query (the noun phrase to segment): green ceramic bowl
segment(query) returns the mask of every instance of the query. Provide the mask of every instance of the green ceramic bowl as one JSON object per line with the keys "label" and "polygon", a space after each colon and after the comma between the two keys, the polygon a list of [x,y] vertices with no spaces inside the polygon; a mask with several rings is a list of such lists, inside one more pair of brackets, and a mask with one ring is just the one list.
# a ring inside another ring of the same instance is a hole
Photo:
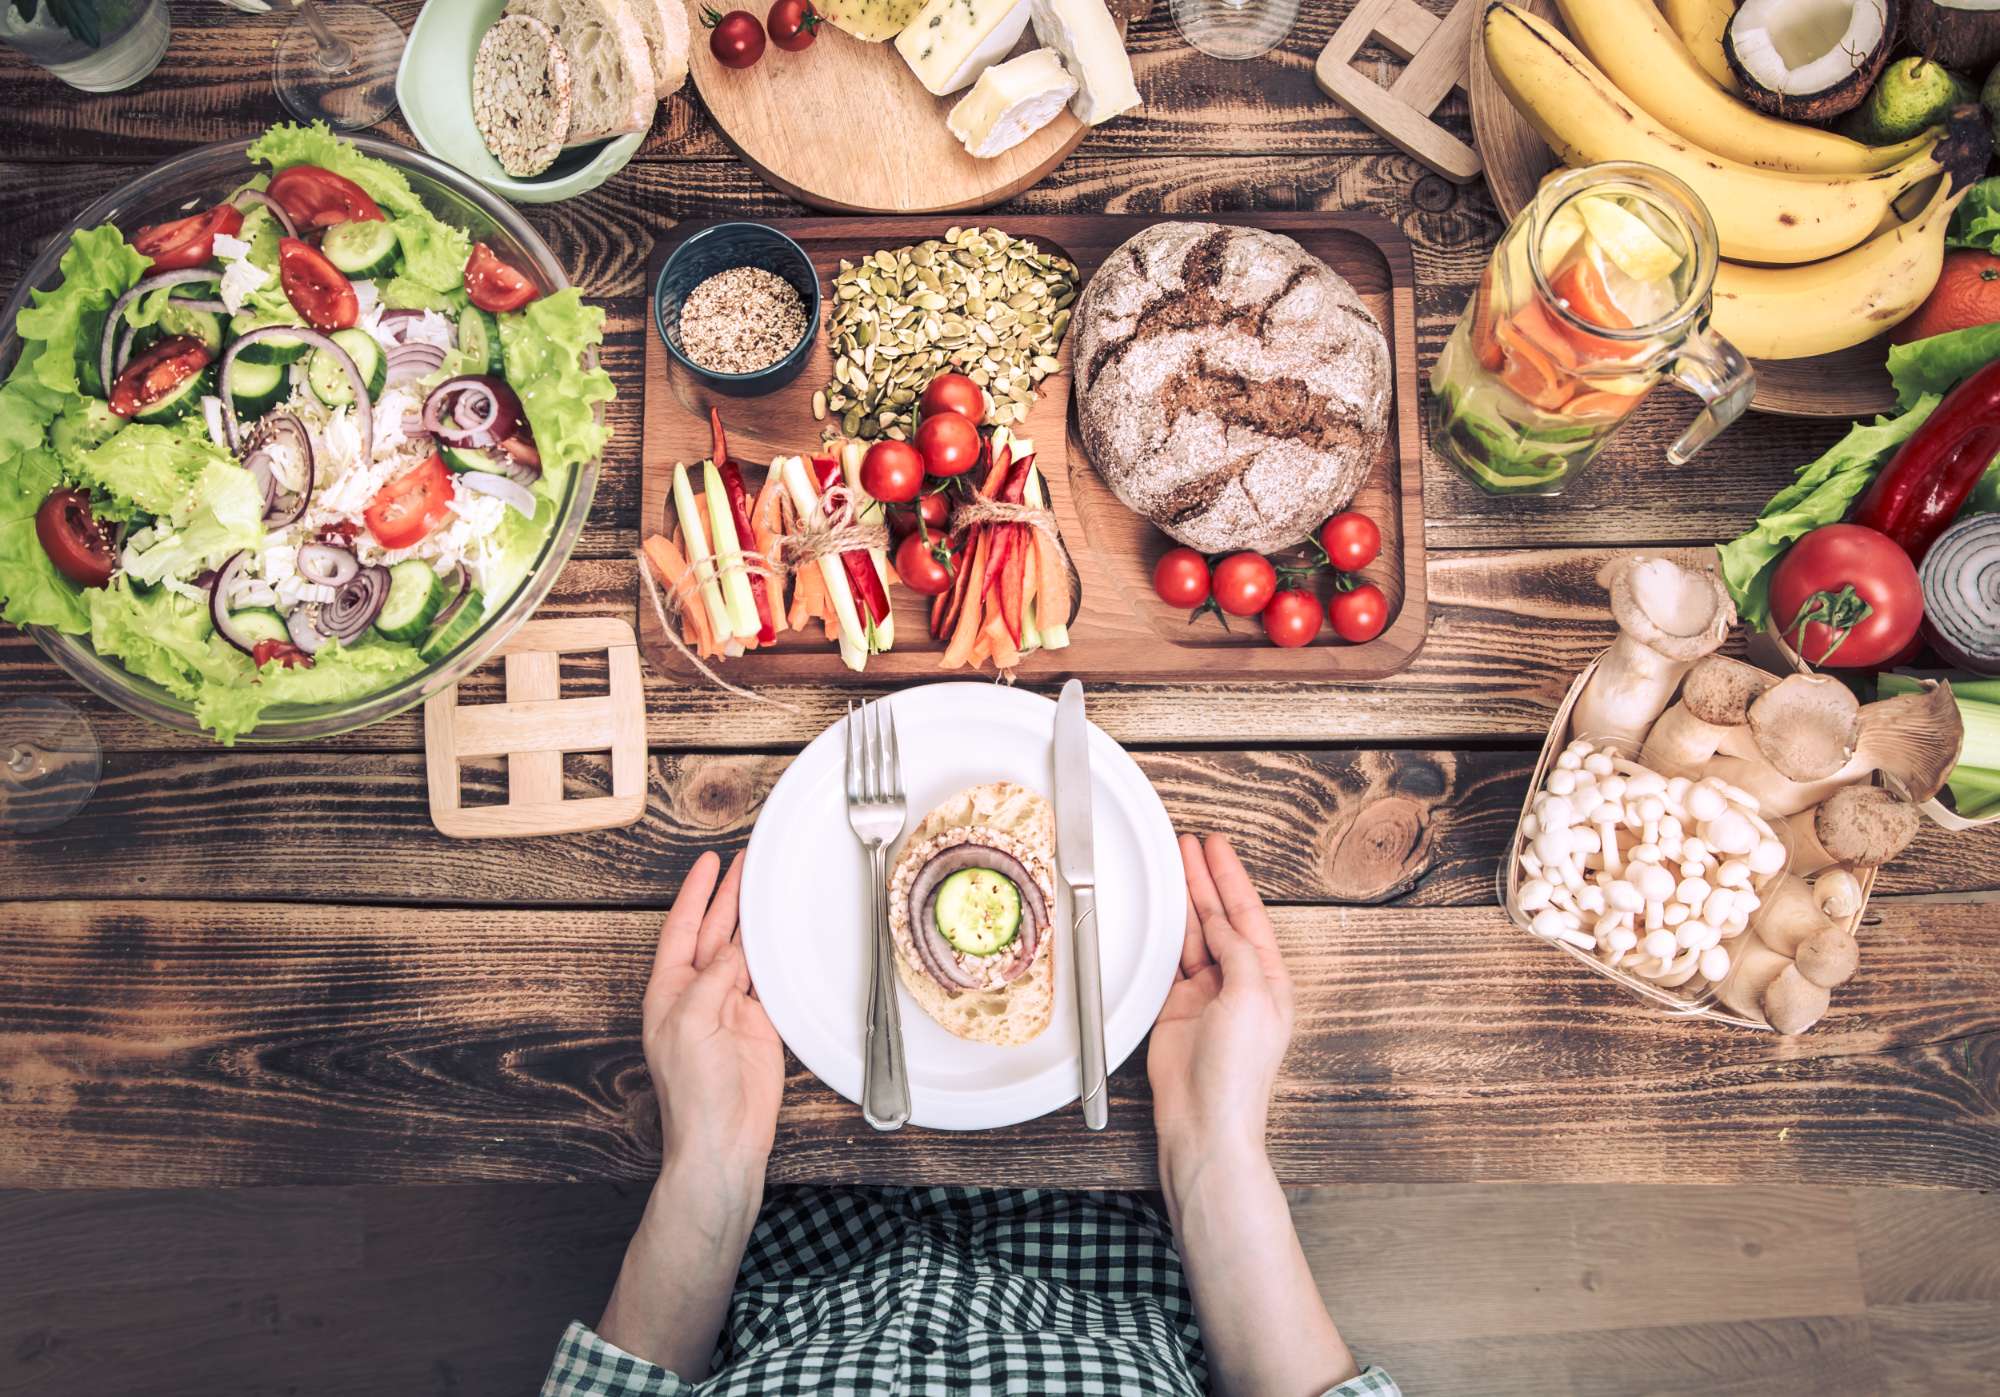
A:
{"label": "green ceramic bowl", "polygon": [[431,0],[419,15],[409,35],[396,82],[401,113],[422,148],[503,197],[519,203],[550,203],[591,191],[627,164],[645,137],[643,132],[564,151],[547,171],[530,179],[509,176],[486,148],[474,121],[471,92],[473,64],[480,39],[503,11],[505,0]]}

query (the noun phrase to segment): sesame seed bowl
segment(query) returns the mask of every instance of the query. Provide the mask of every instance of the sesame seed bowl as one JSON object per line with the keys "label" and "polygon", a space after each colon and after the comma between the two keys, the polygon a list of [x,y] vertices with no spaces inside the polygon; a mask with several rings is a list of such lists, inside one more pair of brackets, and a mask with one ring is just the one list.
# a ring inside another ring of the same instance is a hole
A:
{"label": "sesame seed bowl", "polygon": [[[653,291],[654,325],[677,369],[715,392],[736,397],[760,396],[789,384],[802,371],[820,328],[821,296],[817,273],[807,253],[792,238],[764,224],[730,221],[700,230],[681,243],[663,264]],[[745,268],[768,276],[731,277]],[[758,367],[756,361],[767,351],[778,356]],[[796,327],[797,337],[788,348],[779,348]],[[786,289],[797,297],[796,308],[785,295]],[[732,343],[724,331],[741,331]]]}

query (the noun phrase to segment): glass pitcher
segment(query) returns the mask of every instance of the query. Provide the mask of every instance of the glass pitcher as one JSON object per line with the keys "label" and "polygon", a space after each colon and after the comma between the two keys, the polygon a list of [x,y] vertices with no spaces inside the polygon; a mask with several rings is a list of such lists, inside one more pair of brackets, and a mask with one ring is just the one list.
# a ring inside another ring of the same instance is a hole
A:
{"label": "glass pitcher", "polygon": [[1669,463],[1681,465],[1747,408],[1754,391],[1754,373],[1737,349],[1708,329],[1711,290],[1718,259],[1717,238],[1704,204],[1682,181],[1652,166],[1617,161],[1558,173],[1546,180],[1503,236],[1431,375],[1436,447],[1484,489],[1495,494],[1556,495],[1591,461],[1656,384],[1670,378],[1702,399],[1705,407],[1667,453]]}

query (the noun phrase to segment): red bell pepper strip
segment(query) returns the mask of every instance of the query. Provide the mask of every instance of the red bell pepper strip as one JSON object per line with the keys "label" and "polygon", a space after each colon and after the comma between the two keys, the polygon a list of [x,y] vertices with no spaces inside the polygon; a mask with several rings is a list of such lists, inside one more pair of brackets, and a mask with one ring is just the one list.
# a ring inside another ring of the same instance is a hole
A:
{"label": "red bell pepper strip", "polygon": [[1967,379],[1938,406],[1877,477],[1850,517],[1850,522],[1873,528],[1893,538],[1917,563],[1963,507],[1984,472],[2000,452],[2000,361],[1994,362]]}
{"label": "red bell pepper strip", "polygon": [[720,468],[729,462],[728,443],[718,409],[712,405],[709,413],[712,437],[712,461]]}
{"label": "red bell pepper strip", "polygon": [[[850,587],[872,623],[879,624],[889,616],[889,604],[880,578],[867,551],[863,549],[849,549],[840,554],[840,558],[849,580]],[[837,505],[830,497],[833,486],[844,486],[844,477],[838,461],[830,457],[814,456],[813,461],[816,482],[826,502],[825,512],[830,516],[837,512]]]}
{"label": "red bell pepper strip", "polygon": [[[717,461],[717,469],[725,490],[737,535],[743,546],[754,548],[757,536],[752,524],[749,501],[741,470],[737,465],[724,459]],[[777,631],[767,579],[762,573],[751,571],[748,578],[759,622],[758,644],[767,645],[775,642]],[[720,444],[720,423],[712,414]]]}

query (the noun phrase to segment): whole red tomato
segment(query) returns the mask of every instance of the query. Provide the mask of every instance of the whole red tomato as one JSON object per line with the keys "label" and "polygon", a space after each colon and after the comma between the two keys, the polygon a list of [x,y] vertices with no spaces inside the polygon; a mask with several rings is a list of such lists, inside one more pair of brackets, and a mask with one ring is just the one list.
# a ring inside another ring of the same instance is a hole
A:
{"label": "whole red tomato", "polygon": [[1190,547],[1177,547],[1164,554],[1156,565],[1153,574],[1153,586],[1162,600],[1173,606],[1191,609],[1207,601],[1211,591],[1210,569],[1203,555]]}
{"label": "whole red tomato", "polygon": [[1902,548],[1884,533],[1856,524],[1833,524],[1813,530],[1793,545],[1776,567],[1769,586],[1772,624],[1808,663],[1841,668],[1871,668],[1888,664],[1913,640],[1922,619],[1922,596],[1916,568]]}
{"label": "whole red tomato", "polygon": [[1350,590],[1337,593],[1329,604],[1328,615],[1335,631],[1342,639],[1351,643],[1362,643],[1373,639],[1381,633],[1387,621],[1386,597],[1379,587],[1372,584],[1363,584]]}
{"label": "whole red tomato", "polygon": [[915,501],[891,508],[888,512],[888,525],[893,536],[899,540],[906,535],[917,532],[919,519],[931,533],[936,534],[943,531],[948,522],[951,503],[941,491],[919,495]]}
{"label": "whole red tomato", "polygon": [[928,539],[921,533],[912,533],[903,539],[896,552],[894,561],[897,575],[903,584],[921,595],[935,596],[943,593],[952,585],[956,558],[940,535],[933,535]]}
{"label": "whole red tomato", "polygon": [[1219,609],[1231,615],[1245,617],[1260,614],[1276,591],[1276,570],[1267,558],[1252,552],[1239,552],[1222,559],[1213,570],[1213,593]]}
{"label": "whole red tomato", "polygon": [[886,503],[906,503],[916,498],[922,489],[925,471],[924,459],[917,449],[905,441],[881,440],[872,445],[865,455],[860,472],[861,487],[874,499]]}
{"label": "whole red tomato", "polygon": [[800,51],[812,45],[821,20],[810,0],[775,0],[767,15],[766,25],[771,41],[785,51]]}
{"label": "whole red tomato", "polygon": [[915,435],[915,443],[930,474],[946,478],[962,474],[976,465],[981,453],[981,443],[978,430],[973,421],[956,411],[945,411],[923,416]]}
{"label": "whole red tomato", "polygon": [[1333,567],[1341,571],[1355,572],[1366,566],[1380,554],[1381,533],[1374,521],[1361,513],[1349,511],[1332,516],[1320,527],[1319,541]]}
{"label": "whole red tomato", "polygon": [[925,416],[942,412],[956,412],[975,423],[982,421],[987,411],[984,390],[971,378],[962,374],[946,373],[934,378],[923,392],[919,402],[921,414]]}
{"label": "whole red tomato", "polygon": [[1275,646],[1293,648],[1309,644],[1316,636],[1322,623],[1321,607],[1316,597],[1304,590],[1290,589],[1275,594],[1261,613],[1266,635]]}
{"label": "whole red tomato", "polygon": [[726,67],[744,69],[756,64],[762,56],[766,45],[765,31],[756,17],[748,11],[738,10],[723,14],[710,7],[703,9],[702,23],[711,30],[710,49],[717,61]]}

